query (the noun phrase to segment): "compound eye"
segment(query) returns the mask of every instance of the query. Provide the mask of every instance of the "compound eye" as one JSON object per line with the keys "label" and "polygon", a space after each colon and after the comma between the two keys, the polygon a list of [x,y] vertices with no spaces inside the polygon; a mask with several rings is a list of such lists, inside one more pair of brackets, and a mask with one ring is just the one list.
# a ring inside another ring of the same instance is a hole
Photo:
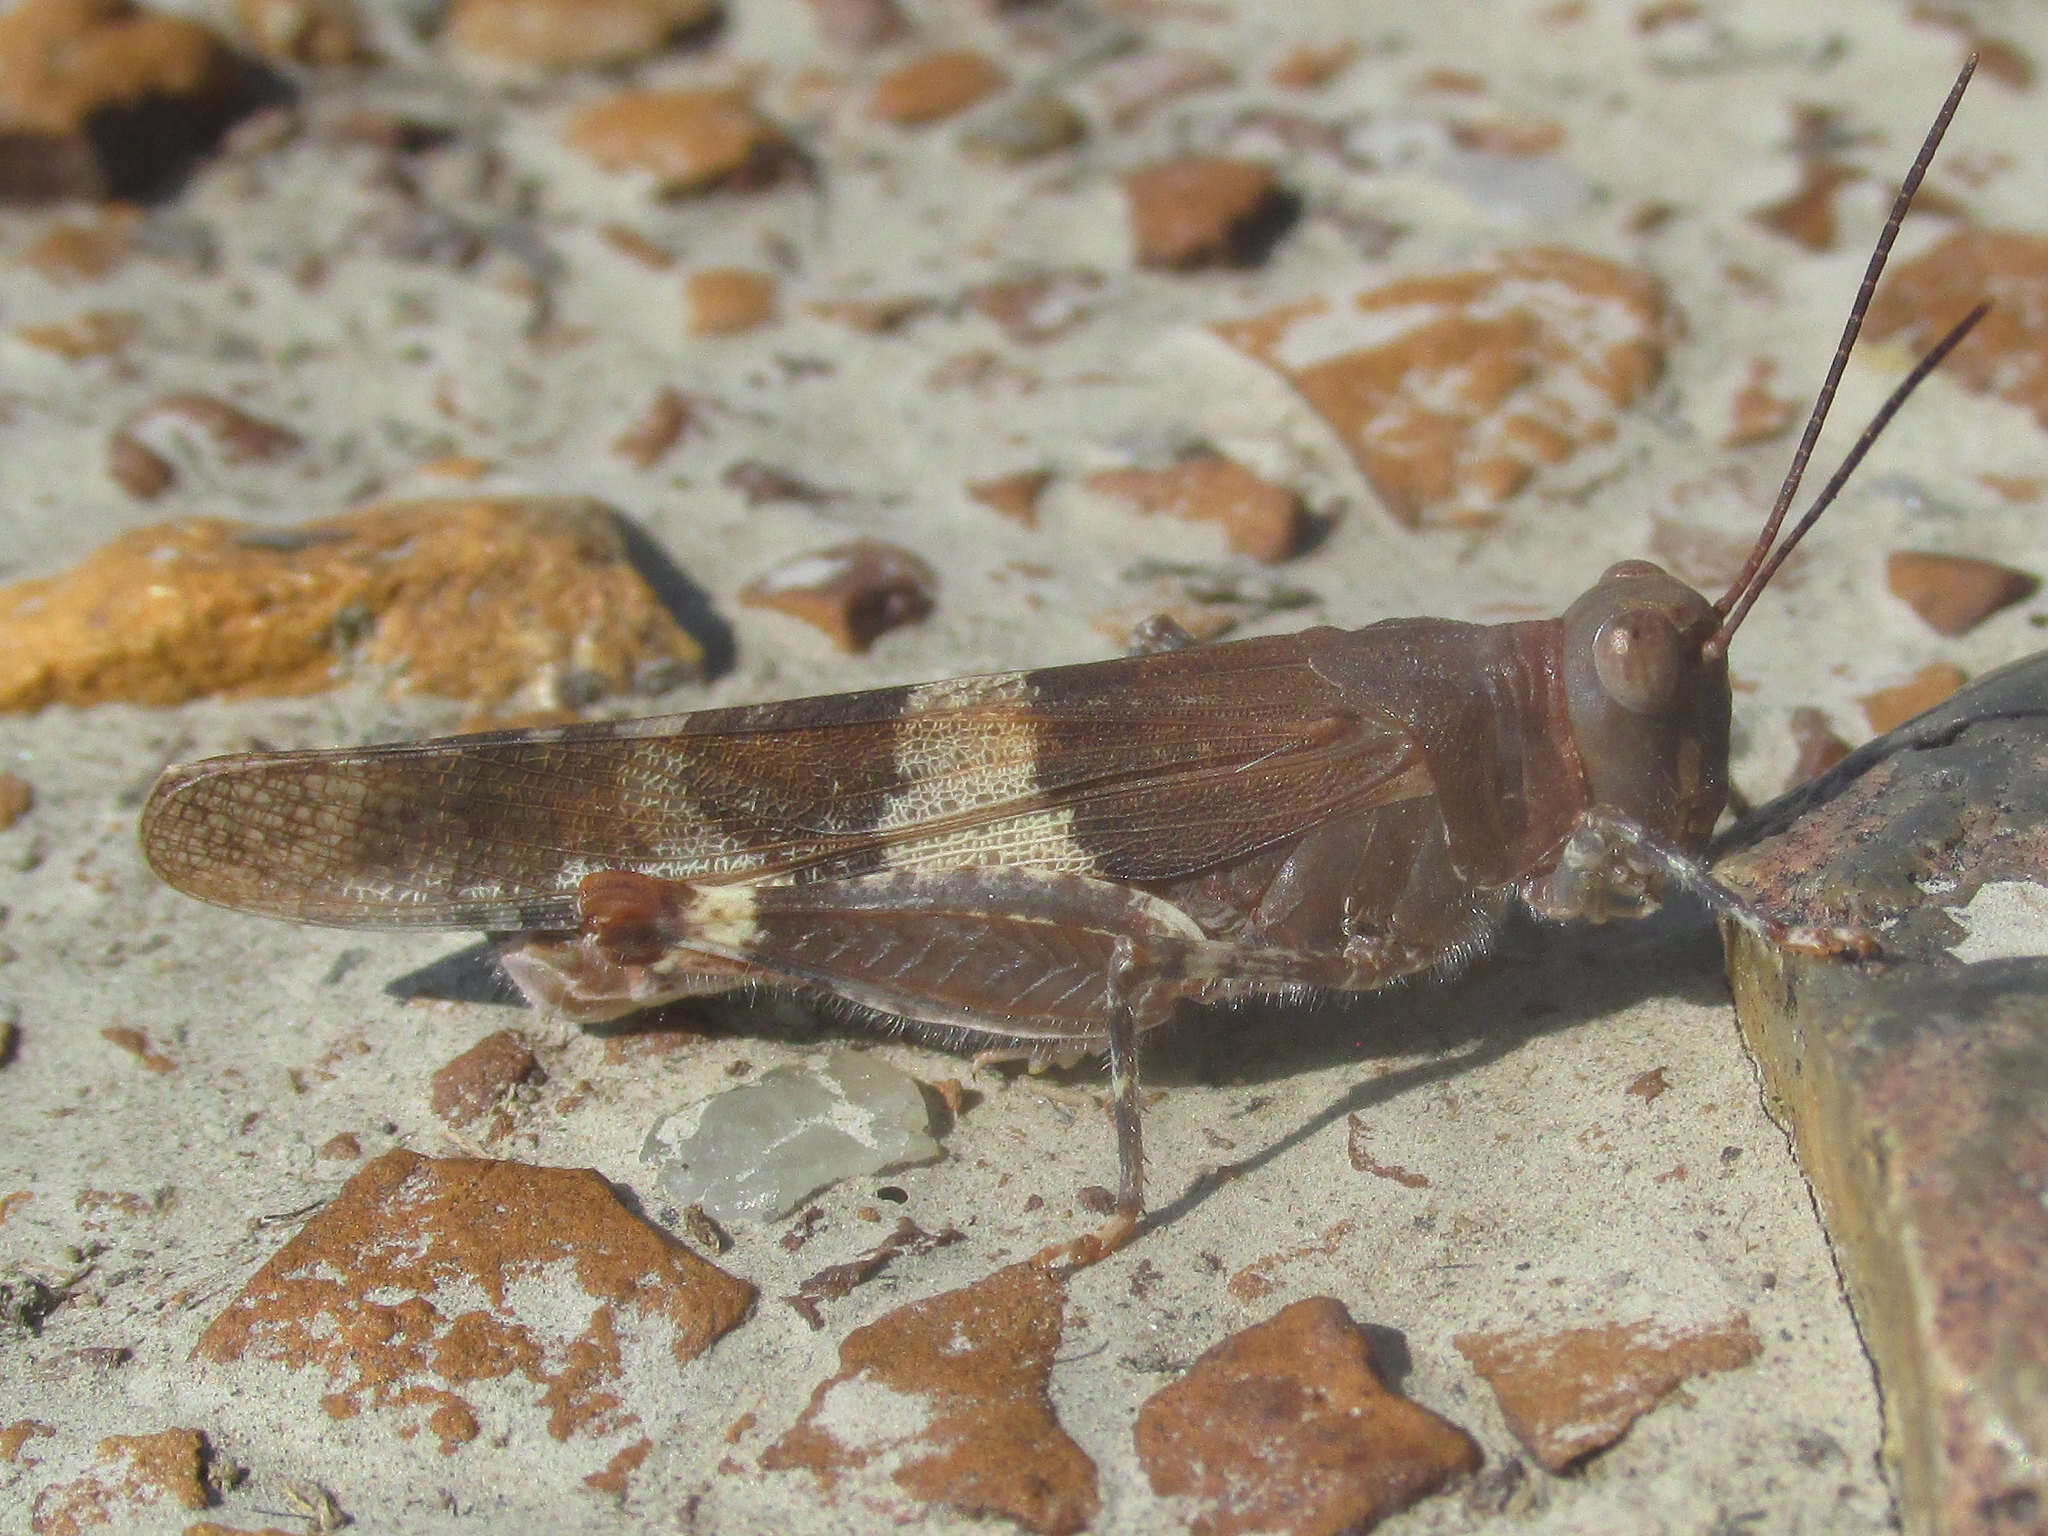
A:
{"label": "compound eye", "polygon": [[1661,567],[1647,560],[1632,559],[1613,564],[1603,574],[1602,580],[1629,579],[1666,575]]}
{"label": "compound eye", "polygon": [[1659,612],[1639,610],[1618,614],[1601,625],[1594,642],[1596,673],[1605,692],[1622,707],[1636,714],[1655,714],[1664,708],[1674,695],[1686,660],[1682,639],[1673,623]]}

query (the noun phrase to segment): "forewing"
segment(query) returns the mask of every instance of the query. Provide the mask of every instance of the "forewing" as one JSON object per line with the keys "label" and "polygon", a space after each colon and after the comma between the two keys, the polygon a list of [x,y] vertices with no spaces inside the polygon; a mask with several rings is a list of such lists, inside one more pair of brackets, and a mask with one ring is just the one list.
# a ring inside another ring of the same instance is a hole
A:
{"label": "forewing", "polygon": [[249,911],[340,926],[559,929],[575,926],[574,891],[586,873],[613,868],[694,881],[846,878],[877,869],[1003,864],[1139,880],[1169,878],[1214,864],[1360,805],[1428,791],[1407,737],[1387,720],[1360,715],[1304,664],[1301,635],[1147,657],[619,723],[457,738],[371,749],[234,756],[167,770],[143,815],[144,847],[156,872],[192,896]]}

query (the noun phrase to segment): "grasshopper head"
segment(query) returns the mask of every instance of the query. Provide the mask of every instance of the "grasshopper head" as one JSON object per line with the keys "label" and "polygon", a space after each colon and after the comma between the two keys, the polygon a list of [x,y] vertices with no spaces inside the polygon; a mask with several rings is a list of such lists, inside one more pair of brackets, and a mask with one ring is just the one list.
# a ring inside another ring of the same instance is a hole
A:
{"label": "grasshopper head", "polygon": [[1704,848],[1726,801],[1731,698],[1724,648],[1713,644],[1723,616],[1709,600],[1653,563],[1633,559],[1615,565],[1564,614],[1564,686],[1571,725],[1594,805],[1623,814],[1647,830],[1691,852]]}

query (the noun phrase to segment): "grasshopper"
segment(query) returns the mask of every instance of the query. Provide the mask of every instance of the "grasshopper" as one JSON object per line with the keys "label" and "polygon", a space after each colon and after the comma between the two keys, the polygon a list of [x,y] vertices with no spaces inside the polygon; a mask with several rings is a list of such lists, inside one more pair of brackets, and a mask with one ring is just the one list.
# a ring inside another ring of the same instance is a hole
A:
{"label": "grasshopper", "polygon": [[1121,659],[629,721],[473,735],[364,749],[232,755],[166,769],[142,813],[142,844],[156,873],[189,895],[250,913],[353,929],[481,929],[520,935],[501,963],[528,999],[577,1021],[598,1021],[741,984],[797,983],[912,1022],[1033,1046],[1108,1048],[1119,1168],[1116,1217],[1074,1248],[1091,1259],[1127,1240],[1143,1210],[1139,1040],[1184,1001],[1379,989],[1403,977],[1451,970],[1484,949],[1510,911],[1595,921],[1650,912],[1673,886],[1779,946],[1826,955],[1872,953],[1866,934],[1786,923],[1715,879],[1701,860],[1727,799],[1731,699],[1726,652],[1751,606],[1905,400],[1985,313],[1980,305],[1902,380],[1792,532],[1778,539],[1900,223],[1968,83],[1964,66],[1900,190],[1780,493],[1737,580],[1713,601],[1646,560],[1617,563],[1557,619],[1490,625],[1415,617],[1198,647],[1160,623],[1143,653]]}

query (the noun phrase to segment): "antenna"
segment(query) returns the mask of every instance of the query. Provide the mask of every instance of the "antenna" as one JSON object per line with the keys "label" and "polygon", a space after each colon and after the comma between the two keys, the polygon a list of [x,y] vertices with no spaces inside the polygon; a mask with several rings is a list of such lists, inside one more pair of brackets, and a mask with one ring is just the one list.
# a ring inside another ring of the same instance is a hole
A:
{"label": "antenna", "polygon": [[1771,512],[1739,575],[1713,608],[1724,620],[1701,650],[1709,661],[1725,653],[1732,636],[1760,592],[1835,495],[1904,401],[1982,317],[1989,305],[1980,305],[1948,333],[1893,392],[1792,534],[1774,552],[1772,547],[1806,470],[1896,237],[1916,193],[1954,115],[1978,61],[1974,53],[1964,63],[1905,178],[1871,256],[1837,348]]}

